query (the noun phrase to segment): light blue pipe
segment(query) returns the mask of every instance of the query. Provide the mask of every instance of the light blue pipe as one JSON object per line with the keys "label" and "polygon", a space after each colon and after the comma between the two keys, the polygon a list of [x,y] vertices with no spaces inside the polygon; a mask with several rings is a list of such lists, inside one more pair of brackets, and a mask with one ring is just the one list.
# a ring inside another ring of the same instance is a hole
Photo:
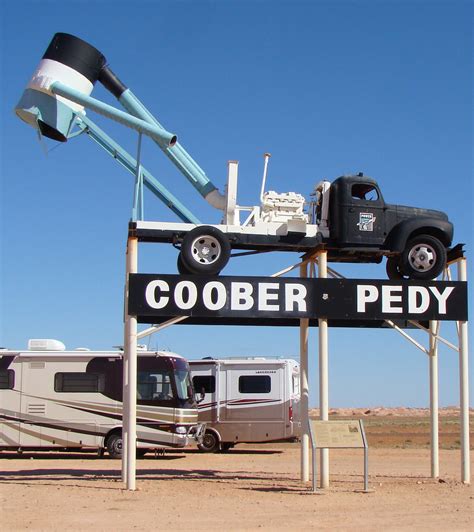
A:
{"label": "light blue pipe", "polygon": [[[88,136],[93,140],[111,156],[133,175],[136,175],[137,160],[132,156],[110,137],[91,120],[87,117],[83,115],[75,119],[79,128],[87,133]],[[200,220],[191,212],[148,171],[142,165],[141,169],[145,186],[185,223],[201,224]]]}
{"label": "light blue pipe", "polygon": [[[173,163],[185,176],[202,196],[205,198],[212,192],[217,190],[217,188],[206,175],[204,171],[198,164],[186,151],[178,142],[173,147],[163,147],[159,142],[158,144],[165,154]],[[136,117],[162,128],[164,128],[132,92],[130,89],[126,89],[119,97],[119,101],[128,112]]]}
{"label": "light blue pipe", "polygon": [[55,82],[50,87],[51,92],[83,106],[107,117],[115,121],[151,137],[154,140],[164,149],[169,146],[173,146],[177,141],[176,135],[139,118],[130,115],[98,100],[86,95],[59,82]]}

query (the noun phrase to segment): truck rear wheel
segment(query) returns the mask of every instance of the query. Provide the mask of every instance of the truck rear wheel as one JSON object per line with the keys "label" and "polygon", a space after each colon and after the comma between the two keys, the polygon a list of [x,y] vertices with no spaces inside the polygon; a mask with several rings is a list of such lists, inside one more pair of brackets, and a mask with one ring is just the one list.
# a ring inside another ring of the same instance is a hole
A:
{"label": "truck rear wheel", "polygon": [[408,277],[412,279],[425,280],[436,279],[445,267],[447,258],[446,248],[437,238],[430,235],[418,235],[408,241],[405,249],[402,254],[401,263],[401,271]]}
{"label": "truck rear wheel", "polygon": [[214,275],[219,273],[225,266],[229,260],[231,247],[228,239],[221,231],[214,227],[210,226],[198,226],[185,235],[181,248],[181,262],[185,269],[194,274],[203,274]]}

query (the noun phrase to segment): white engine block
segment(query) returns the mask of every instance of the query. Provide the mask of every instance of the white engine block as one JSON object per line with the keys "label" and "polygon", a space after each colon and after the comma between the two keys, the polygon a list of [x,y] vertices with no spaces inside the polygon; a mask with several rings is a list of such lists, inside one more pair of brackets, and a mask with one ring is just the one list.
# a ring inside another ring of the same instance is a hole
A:
{"label": "white engine block", "polygon": [[261,221],[268,222],[286,222],[293,219],[308,222],[308,215],[304,213],[305,198],[301,195],[294,192],[280,193],[273,191],[269,191],[264,194],[261,209]]}

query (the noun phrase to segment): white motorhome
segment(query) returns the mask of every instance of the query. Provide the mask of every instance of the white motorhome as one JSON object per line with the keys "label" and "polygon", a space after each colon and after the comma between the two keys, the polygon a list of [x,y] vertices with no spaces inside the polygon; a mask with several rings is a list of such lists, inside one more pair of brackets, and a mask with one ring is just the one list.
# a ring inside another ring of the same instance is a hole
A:
{"label": "white motorhome", "polygon": [[300,433],[299,410],[299,364],[291,359],[244,358],[214,359],[189,360],[194,388],[197,394],[204,393],[204,399],[198,403],[199,421],[206,424],[206,429],[202,443],[198,444],[200,451],[211,452],[229,449],[239,443],[260,442],[295,439]]}
{"label": "white motorhome", "polygon": [[[122,405],[123,351],[90,351],[86,348],[66,352],[64,344],[55,340],[30,340],[27,351],[0,350],[0,449],[49,449],[53,448],[72,449],[97,448],[100,452],[105,448],[114,459],[120,457],[122,449]],[[149,448],[184,447],[191,437],[197,437],[202,427],[198,423],[198,413],[191,383],[188,362],[175,353],[139,351],[137,369],[137,455],[143,455]]]}

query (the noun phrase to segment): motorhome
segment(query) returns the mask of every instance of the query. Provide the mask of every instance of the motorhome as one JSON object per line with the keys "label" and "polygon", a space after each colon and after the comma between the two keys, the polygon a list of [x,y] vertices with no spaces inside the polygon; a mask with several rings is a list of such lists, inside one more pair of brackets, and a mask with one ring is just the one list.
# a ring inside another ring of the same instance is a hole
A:
{"label": "motorhome", "polygon": [[[0,350],[0,448],[20,450],[41,449],[78,449],[97,448],[100,454],[105,448],[111,457],[119,458],[122,451],[122,413],[123,351],[91,351],[85,348],[66,352],[64,344],[56,340],[30,340],[27,351]],[[177,354],[159,351],[153,352],[139,351],[137,363],[137,456],[142,455],[151,448],[184,447],[193,438],[198,438],[202,427],[198,422],[198,414],[187,361]]]}
{"label": "motorhome", "polygon": [[300,393],[299,388],[299,364],[292,359],[264,358],[240,358],[218,359],[207,358],[189,361],[194,388],[197,394],[204,393],[204,399],[198,403],[199,421],[207,425],[202,442],[197,446],[202,452],[212,452],[229,449],[239,443],[260,442],[296,439],[300,433],[299,408]]}

